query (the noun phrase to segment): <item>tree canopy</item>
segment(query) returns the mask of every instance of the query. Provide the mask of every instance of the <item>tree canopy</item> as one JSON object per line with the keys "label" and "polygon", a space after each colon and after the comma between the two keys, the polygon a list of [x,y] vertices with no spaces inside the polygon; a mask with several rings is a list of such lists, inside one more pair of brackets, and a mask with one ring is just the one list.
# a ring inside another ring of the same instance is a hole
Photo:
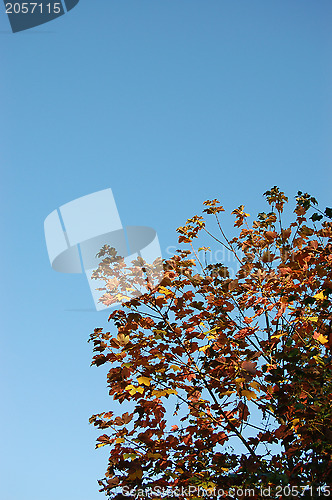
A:
{"label": "tree canopy", "polygon": [[[101,262],[93,277],[105,280],[105,292],[101,300],[107,303],[117,302],[131,293],[130,298],[110,314],[111,331],[97,327],[90,338],[94,346],[93,366],[109,364],[107,379],[110,396],[124,407],[124,412],[107,411],[91,417],[90,422],[103,431],[97,442],[97,447],[110,446],[110,456],[105,478],[99,481],[101,491],[113,498],[120,493],[133,497],[156,498],[176,496],[180,498],[203,497],[245,498],[244,488],[252,488],[251,498],[262,498],[262,488],[270,488],[268,498],[328,496],[332,477],[332,356],[332,316],[331,305],[332,283],[332,209],[321,211],[314,197],[298,191],[294,212],[285,210],[289,205],[288,199],[279,188],[274,187],[264,194],[268,207],[267,212],[259,213],[252,223],[243,205],[234,210],[236,236],[230,238],[224,233],[222,220],[224,209],[217,199],[205,201],[204,216],[194,216],[178,229],[180,248],[173,257],[163,262],[164,274],[162,281],[153,280],[154,268],[138,259],[129,270],[107,245],[100,252]],[[238,264],[237,275],[231,276],[227,262],[207,263],[208,247],[195,248],[203,234],[231,254]],[[213,218],[217,233],[213,233],[205,219]]]}

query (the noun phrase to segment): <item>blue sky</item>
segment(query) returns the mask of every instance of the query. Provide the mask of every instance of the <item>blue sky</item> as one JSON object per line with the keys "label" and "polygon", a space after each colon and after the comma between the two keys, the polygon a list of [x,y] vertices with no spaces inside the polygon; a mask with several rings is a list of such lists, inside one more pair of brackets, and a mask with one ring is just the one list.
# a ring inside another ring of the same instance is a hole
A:
{"label": "blue sky", "polygon": [[[101,497],[96,480],[103,477],[107,461],[107,449],[94,450],[96,431],[87,423],[90,415],[112,408],[112,401],[107,395],[105,369],[90,368],[91,346],[86,342],[94,327],[107,327],[107,312],[71,311],[94,307],[85,276],[55,273],[49,264],[42,226],[47,215],[64,203],[111,186],[123,224],[152,226],[158,233],[164,257],[169,246],[177,244],[175,229],[200,210],[204,199],[218,197],[228,210],[245,203],[249,214],[264,210],[263,191],[277,184],[293,197],[298,189],[312,193],[325,206],[331,206],[332,117],[332,3],[328,0],[281,0],[270,2],[259,0],[123,0],[82,0],[71,12],[45,25],[12,35],[2,4],[0,13],[1,109],[1,152],[2,257],[1,374],[2,386],[1,439],[1,472],[0,497],[5,500],[96,500]],[[225,226],[231,228],[231,217],[225,216]]]}

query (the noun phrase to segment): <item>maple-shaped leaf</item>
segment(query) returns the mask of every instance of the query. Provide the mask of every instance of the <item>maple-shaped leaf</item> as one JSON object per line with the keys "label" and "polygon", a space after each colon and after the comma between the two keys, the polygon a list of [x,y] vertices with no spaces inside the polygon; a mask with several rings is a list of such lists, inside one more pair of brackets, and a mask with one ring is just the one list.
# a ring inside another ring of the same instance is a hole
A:
{"label": "maple-shaped leaf", "polygon": [[317,332],[315,332],[313,336],[313,338],[319,342],[324,345],[324,344],[328,343],[328,339],[323,335]]}
{"label": "maple-shaped leaf", "polygon": [[150,384],[151,379],[147,377],[143,376],[139,376],[137,380],[140,385],[144,385],[149,386]]}
{"label": "maple-shaped leaf", "polygon": [[244,390],[241,393],[241,395],[245,397],[245,398],[249,400],[254,399],[258,398],[257,397],[256,393],[254,391]]}

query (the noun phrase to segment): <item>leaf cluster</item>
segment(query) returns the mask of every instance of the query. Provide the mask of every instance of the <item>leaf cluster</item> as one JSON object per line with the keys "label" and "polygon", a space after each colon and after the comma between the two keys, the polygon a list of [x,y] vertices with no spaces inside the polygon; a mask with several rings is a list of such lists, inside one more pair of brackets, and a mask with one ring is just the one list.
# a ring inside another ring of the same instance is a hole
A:
{"label": "leaf cluster", "polygon": [[[234,210],[237,235],[231,239],[225,235],[219,218],[224,209],[217,200],[204,202],[206,216],[215,218],[220,234],[211,234],[203,217],[195,216],[178,230],[180,243],[189,245],[192,249],[181,249],[170,259],[164,262],[164,276],[161,284],[146,263],[141,263],[149,278],[138,277],[133,270],[124,277],[122,264],[117,261],[103,263],[96,275],[108,284],[111,274],[116,283],[112,294],[124,294],[128,288],[145,287],[145,294],[133,298],[111,313],[109,319],[115,329],[111,332],[97,327],[90,338],[95,352],[92,365],[110,365],[107,377],[110,397],[132,410],[116,417],[111,411],[94,415],[89,421],[105,432],[98,440],[97,447],[108,445],[110,449],[109,465],[104,479],[100,481],[101,491],[114,498],[121,487],[129,487],[134,497],[144,488],[170,488],[194,486],[200,488],[260,487],[279,484],[321,486],[332,482],[332,373],[331,369],[332,327],[332,235],[331,208],[308,217],[318,201],[306,193],[297,193],[293,222],[283,227],[283,213],[289,198],[276,186],[264,194],[270,211],[260,213],[250,226],[243,205]],[[193,241],[199,238],[201,230],[230,251],[240,266],[235,278],[231,278],[226,261],[204,266],[193,247]],[[113,304],[115,299],[108,289],[106,300]]]}

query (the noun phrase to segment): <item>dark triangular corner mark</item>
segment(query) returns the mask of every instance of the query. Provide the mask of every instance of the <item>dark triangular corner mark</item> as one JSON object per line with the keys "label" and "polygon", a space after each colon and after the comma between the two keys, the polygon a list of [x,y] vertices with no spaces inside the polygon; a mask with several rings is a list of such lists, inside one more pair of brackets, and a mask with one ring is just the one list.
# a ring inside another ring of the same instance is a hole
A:
{"label": "dark triangular corner mark", "polygon": [[79,2],[79,0],[64,0],[67,11],[68,11],[75,7]]}

